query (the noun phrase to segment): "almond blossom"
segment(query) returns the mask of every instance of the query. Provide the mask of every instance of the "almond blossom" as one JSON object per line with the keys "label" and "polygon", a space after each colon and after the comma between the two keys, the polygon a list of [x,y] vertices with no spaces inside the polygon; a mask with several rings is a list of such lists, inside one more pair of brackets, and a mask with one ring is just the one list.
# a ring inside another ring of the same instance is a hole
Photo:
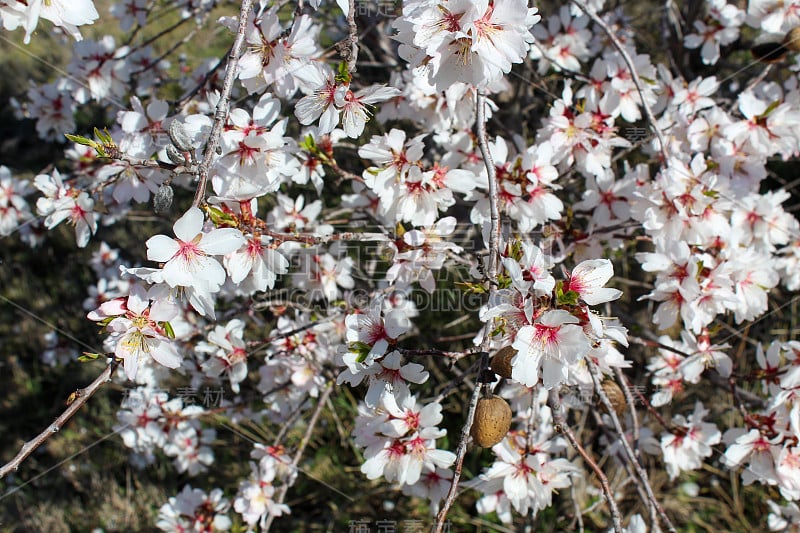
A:
{"label": "almond blossom", "polygon": [[416,2],[407,4],[400,19],[394,23],[399,32],[396,39],[402,43],[400,54],[415,67],[426,63],[430,82],[439,90],[443,90],[452,83],[461,81],[484,87],[499,80],[503,75],[511,70],[512,64],[522,62],[534,38],[528,30],[541,19],[536,8],[528,8],[526,4],[518,0],[500,0],[491,3],[487,0],[465,1],[434,3]]}
{"label": "almond blossom", "polygon": [[208,495],[201,489],[194,488],[190,485],[185,485],[179,494],[173,497],[160,508],[156,527],[163,531],[169,532],[178,531],[227,531],[232,527],[232,522],[226,514],[230,506],[221,489],[213,489]]}
{"label": "almond blossom", "polygon": [[700,468],[704,459],[712,455],[712,446],[719,443],[722,437],[715,424],[702,421],[710,413],[701,403],[697,401],[694,411],[687,420],[683,415],[675,415],[672,422],[679,427],[674,431],[663,434],[661,440],[661,445],[667,470],[671,479],[675,479],[682,470],[694,470]]}
{"label": "almond blossom", "polygon": [[697,33],[688,34],[684,38],[685,47],[694,49],[702,46],[701,53],[703,63],[709,65],[714,64],[720,59],[720,45],[728,45],[739,38],[739,27],[744,21],[745,13],[733,4],[729,4],[724,0],[708,0],[709,12],[705,20],[695,20],[694,25]]}
{"label": "almond blossom", "polygon": [[25,29],[24,43],[29,44],[31,35],[37,27],[39,18],[43,18],[62,28],[76,40],[81,40],[81,34],[77,27],[82,25],[91,24],[99,17],[92,0],[77,0],[73,1],[57,0],[35,0],[29,1],[11,0],[0,5],[0,18],[5,29],[13,30],[20,26]]}
{"label": "almond blossom", "polygon": [[608,259],[597,259],[584,261],[577,265],[572,271],[568,281],[564,286],[564,290],[576,292],[580,298],[589,305],[597,305],[618,299],[622,294],[621,290],[603,287],[613,277],[613,265]]}
{"label": "almond blossom", "polygon": [[383,394],[377,410],[373,413],[364,412],[355,422],[362,428],[355,430],[360,433],[359,442],[367,447],[364,453],[366,460],[360,469],[370,480],[383,476],[389,481],[395,481],[400,484],[414,485],[419,481],[424,472],[432,472],[449,467],[455,459],[455,453],[436,449],[435,440],[446,435],[446,430],[434,427],[442,421],[441,405],[434,403],[419,409],[416,405],[416,397],[406,396],[401,402],[397,402],[392,394]]}
{"label": "almond blossom", "polygon": [[208,335],[208,341],[199,343],[196,348],[197,353],[208,354],[208,359],[202,363],[202,369],[208,377],[216,378],[226,374],[230,382],[231,390],[235,393],[239,393],[239,384],[246,379],[248,371],[247,358],[247,348],[243,338],[245,323],[238,319],[233,319],[224,326],[218,325]]}
{"label": "almond blossom", "polygon": [[128,298],[118,298],[105,303],[88,315],[90,320],[99,321],[109,320],[106,327],[114,339],[116,357],[123,360],[123,366],[129,379],[135,381],[137,372],[142,363],[142,359],[151,357],[157,362],[169,368],[178,368],[182,358],[168,336],[163,324],[174,318],[178,312],[177,306],[169,301],[152,299],[140,285],[132,285]]}
{"label": "almond blossom", "polygon": [[258,524],[263,528],[269,516],[279,516],[290,512],[289,506],[274,501],[275,488],[273,484],[276,480],[277,471],[276,461],[272,460],[267,456],[257,463],[251,462],[251,473],[250,478],[242,483],[233,504],[234,509],[241,514],[244,521],[251,526]]}
{"label": "almond blossom", "polygon": [[512,378],[528,387],[536,386],[541,376],[545,388],[550,389],[566,381],[569,365],[575,364],[589,352],[591,345],[582,328],[578,324],[579,320],[565,310],[551,310],[544,313],[531,325],[523,326],[517,333],[513,346],[518,352],[512,360]]}
{"label": "almond blossom", "polygon": [[97,229],[97,220],[94,211],[94,200],[85,192],[62,183],[62,178],[58,171],[54,170],[52,175],[40,175],[35,177],[34,184],[46,196],[39,199],[36,204],[38,213],[46,217],[45,224],[48,229],[51,229],[67,219],[75,228],[76,240],[78,247],[85,247]]}
{"label": "almond blossom", "polygon": [[15,179],[7,167],[0,165],[0,236],[8,236],[18,229],[19,225],[30,219],[32,216],[28,203],[24,197],[31,192],[31,186],[25,181]]}
{"label": "almond blossom", "polygon": [[201,210],[193,206],[172,226],[177,239],[161,235],[152,236],[147,242],[147,258],[152,261],[163,262],[163,281],[171,287],[182,286],[195,288],[212,292],[217,292],[226,279],[225,269],[213,256],[226,254],[235,251],[244,244],[244,238],[238,229],[231,228],[213,229],[208,232],[203,232],[204,218]]}

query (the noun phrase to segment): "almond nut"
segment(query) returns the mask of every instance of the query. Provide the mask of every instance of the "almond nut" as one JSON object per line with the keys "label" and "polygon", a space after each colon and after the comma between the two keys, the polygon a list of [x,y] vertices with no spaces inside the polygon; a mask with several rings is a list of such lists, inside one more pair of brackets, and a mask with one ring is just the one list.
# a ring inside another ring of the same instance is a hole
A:
{"label": "almond nut", "polygon": [[512,375],[512,370],[511,361],[518,351],[509,345],[500,349],[490,360],[490,369],[496,374],[506,379],[510,379]]}
{"label": "almond nut", "polygon": [[506,400],[496,395],[488,397],[481,397],[478,401],[476,408],[474,420],[470,433],[477,445],[486,448],[491,447],[501,442],[508,433],[511,425],[512,413],[511,409]]}

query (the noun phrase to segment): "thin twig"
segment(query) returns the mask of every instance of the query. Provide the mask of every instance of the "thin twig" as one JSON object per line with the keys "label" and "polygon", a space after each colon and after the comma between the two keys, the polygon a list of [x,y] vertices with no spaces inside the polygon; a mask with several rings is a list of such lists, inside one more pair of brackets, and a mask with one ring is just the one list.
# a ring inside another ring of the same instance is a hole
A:
{"label": "thin twig", "polygon": [[[317,405],[309,421],[304,435],[299,445],[291,464],[295,469],[299,463],[306,448],[310,440],[314,429],[324,406],[333,389],[333,382],[330,382],[318,400]],[[285,498],[289,488],[289,484],[284,484],[278,489],[278,493],[274,500],[278,504],[282,504]],[[269,515],[262,531],[268,532],[274,520],[275,515]]]}
{"label": "thin twig", "polygon": [[643,85],[632,59],[627,51],[617,37],[614,32],[598,14],[581,0],[571,0],[580,9],[597,25],[604,31],[609,39],[620,54],[625,62],[631,75],[634,84],[640,97],[641,103],[649,122],[651,128],[659,141],[661,154],[664,164],[668,164],[668,154],[663,134],[658,126],[653,112],[646,100],[643,89]]}
{"label": "thin twig", "polygon": [[676,533],[676,530],[660,504],[655,497],[646,471],[638,461],[626,437],[620,421],[612,404],[602,387],[598,369],[592,361],[587,358],[586,362],[594,383],[594,387],[603,404],[606,408],[615,428],[619,435],[620,441],[629,461],[636,471],[641,480],[648,497],[650,504],[654,506],[667,529],[672,533]]}
{"label": "thin twig", "polygon": [[[485,113],[486,101],[485,91],[478,90],[476,100],[476,131],[479,145],[488,176],[491,223],[489,238],[489,262],[487,272],[489,287],[489,301],[491,301],[496,290],[497,268],[499,253],[500,227],[498,188],[495,166],[488,148],[488,139],[486,129],[486,117]],[[457,493],[457,487],[461,474],[470,436],[470,432],[482,386],[476,384],[471,397],[466,420],[462,429],[456,452],[456,459],[454,465],[454,473],[448,493],[444,500],[436,517],[436,522],[432,533],[442,533],[448,512],[455,500]],[[487,369],[489,361],[488,353],[491,342],[492,321],[486,324],[481,349],[482,353],[478,370],[479,376]]]}
{"label": "thin twig", "polygon": [[611,515],[614,526],[615,533],[623,533],[621,516],[609,484],[607,476],[583,447],[567,424],[563,414],[563,407],[561,403],[557,389],[554,388],[549,391],[548,402],[552,412],[554,427],[565,435],[570,443],[597,475],[607,502]]}
{"label": "thin twig", "polygon": [[51,424],[37,436],[25,443],[13,459],[0,468],[0,480],[10,472],[17,470],[23,461],[49,438],[60,430],[66,423],[96,392],[104,383],[108,382],[121,362],[115,359],[112,363],[108,364],[104,370],[91,384],[84,388],[76,391],[71,395],[67,409]]}
{"label": "thin twig", "polygon": [[437,356],[455,359],[458,360],[468,355],[479,352],[478,348],[472,348],[464,351],[456,352],[430,348],[428,349],[415,349],[397,348],[397,351],[406,356],[414,357],[415,356]]}
{"label": "thin twig", "polygon": [[239,58],[245,38],[249,14],[252,7],[252,0],[243,0],[239,16],[239,22],[235,40],[230,52],[221,94],[216,107],[214,121],[206,146],[203,159],[199,166],[198,175],[199,180],[192,205],[197,208],[205,197],[205,191],[210,168],[219,146],[220,136],[228,114],[228,103],[236,75]]}
{"label": "thin twig", "polygon": [[[217,72],[224,63],[224,59],[220,58],[214,66],[209,69],[200,81],[190,91],[185,94],[178,100],[169,102],[170,106],[180,108],[185,104],[196,96],[211,80],[215,76]],[[227,53],[230,54],[230,49]]]}
{"label": "thin twig", "polygon": [[636,402],[629,387],[631,386],[628,382],[624,374],[620,368],[615,368],[615,373],[618,382],[624,394],[631,418],[632,428],[633,447],[635,455],[638,461],[640,457],[639,447],[640,433],[640,426],[636,409]]}
{"label": "thin twig", "polygon": [[437,396],[431,399],[426,399],[424,403],[440,403],[453,390],[466,381],[466,376],[470,375],[472,372],[476,372],[481,362],[481,358],[478,358],[464,371],[453,378],[450,381],[440,392]]}
{"label": "thin twig", "polygon": [[359,41],[358,28],[355,20],[356,6],[356,0],[348,0],[348,8],[347,20],[349,31],[347,42],[347,53],[346,57],[348,72],[352,74],[357,71],[358,47],[358,39]]}
{"label": "thin twig", "polygon": [[324,244],[334,241],[368,241],[386,242],[391,239],[383,233],[372,233],[366,232],[362,233],[352,232],[344,232],[322,236],[315,235],[307,233],[282,233],[262,228],[261,233],[274,239],[279,242],[300,242],[311,245],[314,244]]}
{"label": "thin twig", "polygon": [[172,25],[160,31],[154,35],[148,38],[144,41],[132,47],[125,53],[113,59],[120,60],[124,60],[137,51],[142,49],[156,41],[162,37],[172,32],[187,22],[191,20],[192,17],[188,17],[179,20]]}

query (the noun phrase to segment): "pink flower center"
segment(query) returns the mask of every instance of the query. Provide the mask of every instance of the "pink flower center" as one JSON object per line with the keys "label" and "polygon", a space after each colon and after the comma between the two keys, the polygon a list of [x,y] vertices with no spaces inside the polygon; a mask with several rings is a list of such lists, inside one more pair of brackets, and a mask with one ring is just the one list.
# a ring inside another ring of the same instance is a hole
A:
{"label": "pink flower center", "polygon": [[187,242],[178,240],[179,246],[179,251],[174,255],[180,257],[187,262],[191,262],[197,257],[206,255],[204,251],[200,249],[198,245],[202,237],[202,233],[198,235],[192,240]]}
{"label": "pink flower center", "polygon": [[561,326],[549,326],[539,323],[534,324],[535,332],[535,337],[542,345],[549,344],[556,344],[558,341],[558,334]]}

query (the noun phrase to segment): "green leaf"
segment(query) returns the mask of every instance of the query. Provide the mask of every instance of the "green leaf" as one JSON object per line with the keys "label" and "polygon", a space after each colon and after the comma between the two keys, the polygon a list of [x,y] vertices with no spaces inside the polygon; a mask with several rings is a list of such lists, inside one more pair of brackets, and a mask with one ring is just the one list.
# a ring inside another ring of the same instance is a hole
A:
{"label": "green leaf", "polygon": [[83,352],[83,354],[82,355],[78,357],[78,361],[81,362],[87,362],[95,360],[101,357],[102,354],[95,353],[89,352]]}
{"label": "green leaf", "polygon": [[503,274],[499,274],[497,277],[498,289],[505,289],[511,287],[513,282],[510,276]]}
{"label": "green leaf", "polygon": [[97,143],[91,139],[78,135],[64,134],[67,139],[78,144],[92,147],[96,149]]}
{"label": "green leaf", "polygon": [[206,206],[205,210],[211,220],[215,226],[226,226],[233,227],[237,226],[237,220],[231,215],[216,207]]}
{"label": "green leaf", "polygon": [[760,116],[759,114],[759,118],[763,118],[768,117],[781,103],[780,99],[776,101],[772,102],[767,108]]}
{"label": "green leaf", "polygon": [[504,336],[505,334],[505,323],[499,325],[496,329],[492,331],[491,336],[493,337],[500,336]]}
{"label": "green leaf", "polygon": [[315,154],[318,150],[316,144],[312,135],[308,134],[303,140],[300,144],[300,148],[311,153],[311,154]]}
{"label": "green leaf", "polygon": [[170,323],[171,322],[165,321],[164,322],[160,322],[159,325],[164,329],[166,336],[170,339],[175,339],[175,333],[173,328]]}
{"label": "green leaf", "polygon": [[348,68],[346,62],[342,62],[339,66],[337,75],[335,77],[335,81],[340,83],[347,84],[351,83],[351,75]]}
{"label": "green leaf", "polygon": [[467,294],[483,294],[487,292],[485,286],[479,283],[461,282],[457,282],[454,284],[458,287],[463,287],[464,292]]}
{"label": "green leaf", "polygon": [[104,144],[112,144],[113,140],[111,136],[106,129],[103,131],[101,131],[95,126],[94,131],[95,136]]}
{"label": "green leaf", "polygon": [[357,341],[349,344],[348,347],[349,351],[357,355],[356,361],[360,363],[365,361],[369,354],[372,348],[373,347],[363,342]]}
{"label": "green leaf", "polygon": [[578,305],[579,294],[576,291],[570,290],[566,292],[559,294],[557,298],[557,304],[560,305],[574,306]]}

